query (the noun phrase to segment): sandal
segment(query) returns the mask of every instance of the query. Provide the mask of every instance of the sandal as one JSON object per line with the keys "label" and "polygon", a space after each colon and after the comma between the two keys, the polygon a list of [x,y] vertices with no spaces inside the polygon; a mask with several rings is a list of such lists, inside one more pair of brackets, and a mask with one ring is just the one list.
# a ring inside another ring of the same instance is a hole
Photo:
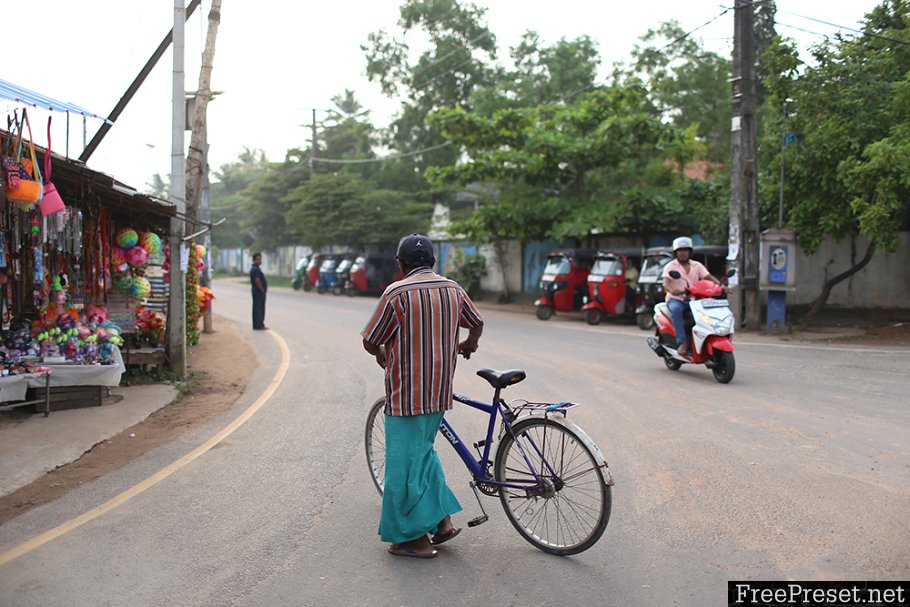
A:
{"label": "sandal", "polygon": [[394,543],[389,546],[388,551],[391,555],[416,558],[427,559],[436,557],[438,553],[435,549],[428,553],[420,553],[411,548],[398,544]]}
{"label": "sandal", "polygon": [[438,533],[433,535],[431,538],[431,543],[433,546],[442,544],[452,539],[458,535],[462,530],[461,528],[454,528],[447,533],[443,534]]}

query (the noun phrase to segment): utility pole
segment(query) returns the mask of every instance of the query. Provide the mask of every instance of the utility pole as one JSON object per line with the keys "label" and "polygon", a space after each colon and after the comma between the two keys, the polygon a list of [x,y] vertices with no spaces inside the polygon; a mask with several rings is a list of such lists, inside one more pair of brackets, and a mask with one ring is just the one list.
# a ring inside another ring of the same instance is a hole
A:
{"label": "utility pole", "polygon": [[169,302],[167,324],[168,361],[171,372],[180,378],[186,376],[186,330],[185,277],[182,265],[182,257],[184,229],[184,216],[186,209],[184,138],[186,118],[184,56],[185,50],[185,9],[184,0],[174,0],[173,54],[172,117],[172,137],[170,199],[176,207],[177,216],[171,219],[169,244],[170,258],[169,281]]}
{"label": "utility pole", "polygon": [[316,120],[316,109],[312,109],[311,134],[311,151],[309,163],[310,171],[311,175],[315,174],[316,156],[316,143],[317,139]]}
{"label": "utility pole", "polygon": [[[173,37],[173,29],[165,37],[156,49],[153,54],[108,116],[107,121],[103,123],[92,139],[90,143],[86,145],[85,120],[83,116],[83,151],[78,160],[86,163],[100,144],[104,137],[116,121],[155,66],[160,58],[171,44]],[[185,12],[185,19],[189,19],[202,0],[191,0]]]}
{"label": "utility pole", "polygon": [[759,253],[759,229],[757,191],[757,133],[756,110],[757,103],[755,65],[754,14],[753,0],[735,0],[733,69],[732,90],[733,111],[732,128],[731,190],[729,236],[731,266],[736,269],[739,288],[732,289],[730,295],[731,308],[738,318],[745,312],[744,319],[749,330],[757,330],[760,326],[760,303],[758,287]]}
{"label": "utility pole", "polygon": [[197,90],[194,99],[194,108],[191,139],[186,162],[186,186],[187,214],[190,220],[197,219],[203,180],[202,174],[206,168],[207,122],[207,105],[213,97],[211,89],[211,77],[218,29],[220,22],[220,14],[221,0],[213,0],[208,17],[208,28]]}

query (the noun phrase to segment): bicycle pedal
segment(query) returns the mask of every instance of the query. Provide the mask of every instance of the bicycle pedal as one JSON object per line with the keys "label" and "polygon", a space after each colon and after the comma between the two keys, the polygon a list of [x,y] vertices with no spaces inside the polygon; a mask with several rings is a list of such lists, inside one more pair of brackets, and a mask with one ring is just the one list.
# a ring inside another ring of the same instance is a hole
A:
{"label": "bicycle pedal", "polygon": [[473,527],[477,526],[488,521],[489,517],[486,515],[482,515],[468,521],[468,526]]}

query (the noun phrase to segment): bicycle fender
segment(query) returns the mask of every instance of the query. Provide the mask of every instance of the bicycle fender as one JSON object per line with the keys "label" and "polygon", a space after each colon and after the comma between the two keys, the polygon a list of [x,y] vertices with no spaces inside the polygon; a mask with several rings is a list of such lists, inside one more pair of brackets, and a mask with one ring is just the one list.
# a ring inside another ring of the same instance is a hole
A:
{"label": "bicycle fender", "polygon": [[[590,450],[596,461],[599,467],[603,468],[605,485],[610,486],[614,486],[614,480],[611,472],[603,454],[594,441],[578,426],[563,416],[550,416],[546,418],[548,423],[554,423],[562,426],[569,430],[578,436],[579,440]],[[544,418],[544,415],[532,414],[525,418],[521,418],[515,423],[527,418]]]}

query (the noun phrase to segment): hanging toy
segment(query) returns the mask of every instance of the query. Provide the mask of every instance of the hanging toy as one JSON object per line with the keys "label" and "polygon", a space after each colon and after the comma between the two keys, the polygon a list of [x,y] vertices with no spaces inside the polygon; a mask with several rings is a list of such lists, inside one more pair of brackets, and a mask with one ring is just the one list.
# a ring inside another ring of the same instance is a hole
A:
{"label": "hanging toy", "polygon": [[132,277],[128,274],[118,274],[120,273],[114,275],[113,280],[113,286],[115,290],[125,293],[129,293],[133,283]]}
{"label": "hanging toy", "polygon": [[118,245],[124,249],[129,249],[133,247],[138,243],[139,239],[138,233],[133,228],[123,228],[117,232],[115,239]]}
{"label": "hanging toy", "polygon": [[120,271],[125,271],[128,261],[127,250],[118,246],[113,248],[111,254],[111,264],[114,269]]}
{"label": "hanging toy", "polygon": [[132,284],[130,290],[130,295],[137,299],[145,299],[151,293],[151,285],[148,279],[140,276],[141,277],[136,277],[132,280]]}
{"label": "hanging toy", "polygon": [[145,265],[148,257],[148,253],[146,249],[140,246],[134,246],[126,251],[126,256],[128,264],[133,267],[137,267]]}
{"label": "hanging toy", "polygon": [[43,251],[37,246],[34,250],[34,282],[37,284],[43,282],[44,278]]}
{"label": "hanging toy", "polygon": [[146,250],[149,255],[151,255],[160,252],[162,244],[161,238],[155,233],[150,231],[142,234],[139,241],[139,246]]}

